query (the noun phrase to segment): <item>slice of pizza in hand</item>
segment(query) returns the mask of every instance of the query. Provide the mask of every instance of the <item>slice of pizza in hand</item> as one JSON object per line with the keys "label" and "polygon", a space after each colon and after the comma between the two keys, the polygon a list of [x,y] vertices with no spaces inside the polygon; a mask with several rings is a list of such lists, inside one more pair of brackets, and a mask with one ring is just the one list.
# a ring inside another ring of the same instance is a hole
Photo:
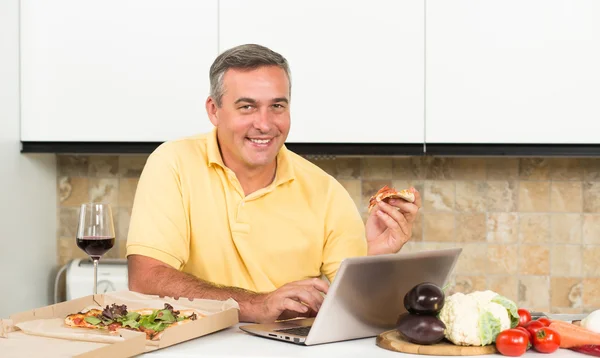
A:
{"label": "slice of pizza in hand", "polygon": [[166,303],[164,309],[146,309],[127,311],[127,307],[123,305],[112,304],[101,311],[95,310],[94,314],[85,313],[80,312],[75,314],[68,315],[64,321],[67,326],[72,327],[88,328],[106,331],[110,333],[116,333],[117,329],[127,329],[146,333],[147,340],[158,340],[165,329],[178,325],[190,322],[197,319],[201,314],[193,310],[177,311],[170,304]]}
{"label": "slice of pizza in hand", "polygon": [[415,201],[415,197],[414,193],[407,189],[404,189],[399,191],[392,187],[384,185],[377,193],[370,198],[368,210],[370,213],[377,202],[382,201],[389,202],[390,199],[398,198],[412,203]]}

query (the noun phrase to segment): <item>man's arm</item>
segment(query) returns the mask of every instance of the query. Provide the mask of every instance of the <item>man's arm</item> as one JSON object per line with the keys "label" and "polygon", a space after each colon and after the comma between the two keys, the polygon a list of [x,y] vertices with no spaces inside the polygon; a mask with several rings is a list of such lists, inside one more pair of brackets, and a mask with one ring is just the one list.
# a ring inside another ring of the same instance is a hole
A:
{"label": "man's arm", "polygon": [[128,255],[129,290],[146,294],[164,296],[221,300],[234,299],[240,305],[240,313],[239,320],[243,322],[271,322],[279,318],[290,318],[299,314],[311,313],[309,307],[314,312],[318,311],[323,301],[322,297],[319,292],[326,293],[328,288],[326,283],[317,279],[300,281],[288,284],[275,291],[268,293],[258,293],[239,288],[216,285],[179,271],[161,261],[141,255]]}

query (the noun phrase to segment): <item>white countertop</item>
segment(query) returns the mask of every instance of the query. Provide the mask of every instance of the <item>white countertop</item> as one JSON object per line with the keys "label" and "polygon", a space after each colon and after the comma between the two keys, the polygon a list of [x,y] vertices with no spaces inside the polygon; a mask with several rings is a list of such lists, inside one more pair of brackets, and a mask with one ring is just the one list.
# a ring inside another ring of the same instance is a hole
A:
{"label": "white countertop", "polygon": [[[374,343],[376,337],[310,346],[304,346],[251,335],[240,330],[239,324],[227,329],[186,342],[139,356],[145,358],[206,357],[232,358],[239,357],[275,357],[279,358],[314,357],[329,357],[392,358],[401,355],[406,358],[423,358],[423,356],[393,352],[379,347]],[[521,357],[526,358],[580,358],[593,357],[564,349],[560,349],[551,354],[543,354],[530,350]]]}

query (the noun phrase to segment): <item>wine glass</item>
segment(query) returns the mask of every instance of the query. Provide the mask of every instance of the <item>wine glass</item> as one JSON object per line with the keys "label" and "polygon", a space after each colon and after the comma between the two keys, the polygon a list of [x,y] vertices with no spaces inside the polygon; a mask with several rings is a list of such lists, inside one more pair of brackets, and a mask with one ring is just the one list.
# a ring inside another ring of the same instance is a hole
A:
{"label": "wine glass", "polygon": [[97,268],[99,259],[114,246],[115,240],[115,236],[112,212],[110,205],[105,203],[87,203],[81,205],[80,209],[76,239],[78,247],[88,254],[93,261],[94,269],[94,288],[93,293],[97,295]]}

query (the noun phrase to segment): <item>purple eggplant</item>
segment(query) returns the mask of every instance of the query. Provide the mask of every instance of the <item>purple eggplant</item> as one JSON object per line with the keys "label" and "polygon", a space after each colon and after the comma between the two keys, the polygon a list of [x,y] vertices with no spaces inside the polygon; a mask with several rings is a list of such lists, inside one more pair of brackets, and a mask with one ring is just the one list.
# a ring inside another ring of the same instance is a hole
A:
{"label": "purple eggplant", "polygon": [[396,329],[410,342],[422,345],[429,345],[439,343],[444,337],[444,332],[446,328],[445,324],[435,316],[423,315],[419,315],[408,313],[406,313],[399,317],[397,327]]}
{"label": "purple eggplant", "polygon": [[422,315],[437,315],[444,305],[445,295],[441,288],[432,283],[424,282],[413,287],[404,297],[404,305],[409,313]]}

